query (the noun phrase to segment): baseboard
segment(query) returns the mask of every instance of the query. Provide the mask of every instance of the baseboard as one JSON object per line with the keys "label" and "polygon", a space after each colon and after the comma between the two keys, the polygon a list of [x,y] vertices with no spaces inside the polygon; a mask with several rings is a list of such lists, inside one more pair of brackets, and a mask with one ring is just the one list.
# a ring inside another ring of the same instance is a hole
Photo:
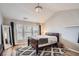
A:
{"label": "baseboard", "polygon": [[77,43],[71,42],[66,39],[63,38],[62,37],[60,42],[64,44],[64,47],[70,50],[75,52],[79,52],[79,44]]}
{"label": "baseboard", "polygon": [[72,51],[76,53],[79,53],[79,51],[69,48],[65,48]]}

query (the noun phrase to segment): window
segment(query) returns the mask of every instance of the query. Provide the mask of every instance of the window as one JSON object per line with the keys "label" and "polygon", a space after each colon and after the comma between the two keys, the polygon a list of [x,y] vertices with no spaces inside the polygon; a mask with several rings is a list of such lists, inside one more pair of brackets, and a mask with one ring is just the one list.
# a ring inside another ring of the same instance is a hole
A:
{"label": "window", "polygon": [[34,25],[32,30],[33,32],[33,36],[35,36],[39,34],[39,26],[35,25],[35,27]]}
{"label": "window", "polygon": [[16,33],[17,37],[16,35],[17,39],[18,40],[23,40],[23,25],[21,24],[16,24]]}
{"label": "window", "polygon": [[32,36],[32,27],[30,26],[24,26],[24,39],[26,39],[30,36]]}
{"label": "window", "polygon": [[35,36],[39,34],[39,26],[37,25],[32,26],[30,25],[17,24],[16,25],[16,34],[17,40],[27,40],[29,36]]}

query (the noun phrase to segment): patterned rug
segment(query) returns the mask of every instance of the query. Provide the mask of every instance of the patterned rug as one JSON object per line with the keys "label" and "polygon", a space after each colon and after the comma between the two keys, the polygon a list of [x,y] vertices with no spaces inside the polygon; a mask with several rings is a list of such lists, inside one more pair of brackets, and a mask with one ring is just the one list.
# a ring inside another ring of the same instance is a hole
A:
{"label": "patterned rug", "polygon": [[30,46],[26,47],[16,49],[16,56],[64,56],[64,49],[62,48],[57,48],[49,47],[45,47],[41,49],[38,50],[38,55],[36,55],[36,50]]}

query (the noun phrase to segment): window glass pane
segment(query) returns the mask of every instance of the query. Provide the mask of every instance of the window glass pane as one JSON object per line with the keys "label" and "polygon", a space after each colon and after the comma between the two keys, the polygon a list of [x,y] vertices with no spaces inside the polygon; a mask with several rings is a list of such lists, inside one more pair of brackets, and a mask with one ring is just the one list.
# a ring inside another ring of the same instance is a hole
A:
{"label": "window glass pane", "polygon": [[17,33],[17,40],[23,40],[23,36],[22,33]]}
{"label": "window glass pane", "polygon": [[33,35],[30,33],[24,33],[24,39],[29,39],[27,38]]}
{"label": "window glass pane", "polygon": [[16,24],[17,33],[18,32],[22,32],[23,30],[23,25],[21,24]]}
{"label": "window glass pane", "polygon": [[17,40],[23,40],[23,25],[21,24],[16,24],[16,30]]}
{"label": "window glass pane", "polygon": [[32,26],[24,26],[24,32],[28,32],[26,33],[31,32],[32,32],[31,27]]}
{"label": "window glass pane", "polygon": [[30,26],[24,26],[24,39],[28,39],[29,36],[32,36],[32,27]]}
{"label": "window glass pane", "polygon": [[33,35],[35,36],[39,34],[39,26],[33,26]]}

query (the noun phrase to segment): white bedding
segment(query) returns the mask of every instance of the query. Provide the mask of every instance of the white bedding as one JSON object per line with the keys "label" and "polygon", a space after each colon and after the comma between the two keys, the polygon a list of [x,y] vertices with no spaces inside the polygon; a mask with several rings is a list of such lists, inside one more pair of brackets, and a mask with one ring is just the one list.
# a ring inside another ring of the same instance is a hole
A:
{"label": "white bedding", "polygon": [[48,43],[44,44],[37,45],[40,47],[48,45],[53,44],[57,42],[57,37],[55,36],[51,36],[43,35],[39,35],[37,36],[32,36],[32,38],[36,39],[34,40],[39,40],[41,38],[48,38]]}

